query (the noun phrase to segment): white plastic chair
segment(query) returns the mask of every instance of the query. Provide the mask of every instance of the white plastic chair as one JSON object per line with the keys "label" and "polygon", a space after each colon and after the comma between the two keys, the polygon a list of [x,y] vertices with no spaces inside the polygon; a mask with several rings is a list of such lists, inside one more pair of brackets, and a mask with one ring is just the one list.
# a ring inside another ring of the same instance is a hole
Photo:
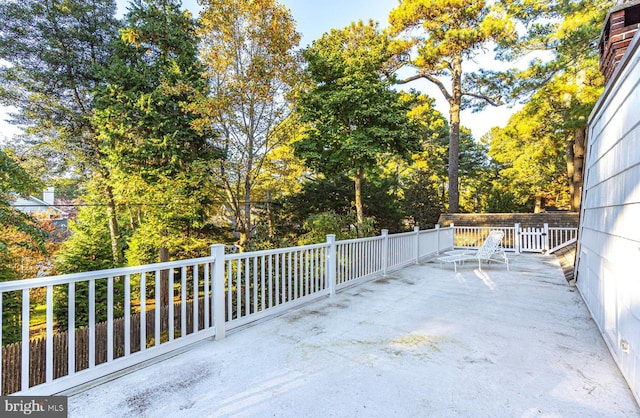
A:
{"label": "white plastic chair", "polygon": [[493,261],[505,263],[508,271],[509,269],[509,261],[504,250],[501,246],[501,242],[504,235],[504,231],[492,230],[487,237],[483,244],[479,247],[475,253],[457,254],[449,255],[437,258],[441,262],[454,263],[454,271],[457,271],[457,263],[462,263],[469,260],[477,260],[480,272],[482,262],[484,261],[488,262]]}

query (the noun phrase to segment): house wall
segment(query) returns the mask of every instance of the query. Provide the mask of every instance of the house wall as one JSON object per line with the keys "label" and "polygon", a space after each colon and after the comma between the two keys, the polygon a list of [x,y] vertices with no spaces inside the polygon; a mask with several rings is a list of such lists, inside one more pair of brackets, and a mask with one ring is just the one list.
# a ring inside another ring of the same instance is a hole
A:
{"label": "house wall", "polygon": [[575,270],[578,288],[624,376],[627,380],[636,398],[640,400],[640,110],[640,39],[637,33],[634,39],[596,106],[589,119],[587,145],[585,183],[583,189],[577,265]]}

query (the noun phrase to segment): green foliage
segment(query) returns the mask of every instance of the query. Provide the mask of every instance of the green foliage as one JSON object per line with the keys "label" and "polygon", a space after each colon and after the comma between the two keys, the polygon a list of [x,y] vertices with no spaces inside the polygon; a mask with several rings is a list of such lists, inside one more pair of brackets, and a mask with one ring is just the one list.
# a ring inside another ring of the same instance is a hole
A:
{"label": "green foliage", "polygon": [[[107,269],[116,267],[111,256],[110,236],[106,220],[106,211],[96,210],[90,206],[81,208],[76,222],[70,220],[69,225],[71,236],[64,242],[57,254],[54,261],[56,271],[60,274],[75,273]],[[54,291],[54,315],[60,329],[66,329],[68,322],[68,286],[55,286]],[[76,326],[87,326],[88,314],[88,286],[86,282],[76,283]],[[106,301],[101,300],[107,289],[105,281],[96,281],[96,293],[99,297],[96,304],[97,318],[106,318]],[[85,196],[86,201],[90,204],[96,202]],[[115,310],[122,309],[122,301]]]}
{"label": "green foliage", "polygon": [[130,236],[125,253],[128,265],[164,261],[162,254],[172,257],[207,253],[206,242],[197,232],[207,226],[207,206],[211,201],[211,180],[203,174],[218,155],[211,142],[213,135],[210,130],[194,128],[198,117],[192,112],[191,105],[207,94],[207,84],[203,77],[204,70],[197,57],[196,25],[188,12],[181,11],[178,1],[137,0],[131,4],[125,18],[126,26],[120,30],[120,38],[113,42],[114,54],[109,64],[99,71],[105,83],[96,90],[95,113],[92,122],[100,135],[104,165],[111,168],[109,180],[113,191],[115,201],[128,215],[127,223]]}
{"label": "green foliage", "polygon": [[415,35],[408,46],[417,46],[417,57],[411,61],[420,70],[436,77],[449,74],[455,68],[451,64],[457,57],[473,59],[487,42],[512,38],[514,34],[514,24],[499,10],[490,8],[485,0],[404,0],[390,13],[389,20],[395,33],[420,29],[420,31],[414,31]]}
{"label": "green foliage", "polygon": [[[89,320],[89,282],[83,281],[74,283],[75,301],[75,327],[81,327],[88,326]],[[63,285],[54,287],[54,305],[53,310],[58,329],[64,331],[68,329],[68,293],[69,285]],[[107,321],[107,305],[108,286],[107,279],[99,279],[95,281],[95,323]],[[114,299],[113,312],[115,318],[119,318],[123,316],[124,312],[124,282],[120,276],[114,279],[113,295]]]}
{"label": "green foliage", "polygon": [[501,43],[498,48],[503,59],[518,59],[531,50],[546,51],[551,59],[534,61],[526,70],[513,74],[513,97],[529,97],[529,101],[521,111],[514,115],[504,129],[492,131],[490,135],[491,154],[503,167],[501,171],[502,183],[510,185],[509,190],[518,205],[533,206],[533,199],[549,201],[552,206],[576,210],[579,206],[584,150],[584,138],[587,119],[603,89],[603,79],[599,72],[596,42],[601,32],[603,18],[614,2],[584,1],[553,1],[535,5],[528,0],[515,0],[502,3],[510,15],[524,23],[527,30],[517,39]]}
{"label": "green foliage", "polygon": [[225,192],[223,198],[234,219],[236,230],[240,237],[238,245],[243,251],[249,248],[254,226],[253,214],[258,195],[267,181],[261,174],[263,168],[273,150],[290,142],[292,130],[286,128],[292,109],[289,98],[295,86],[299,81],[299,56],[294,50],[301,36],[295,31],[295,23],[288,9],[274,0],[207,0],[202,2],[203,8],[200,21],[201,58],[207,69],[206,74],[210,87],[209,97],[195,105],[202,115],[199,126],[212,127],[220,134],[215,144],[223,151],[224,159],[214,166],[214,173],[220,180]]}
{"label": "green foliage", "polygon": [[303,183],[302,190],[298,193],[287,198],[285,203],[285,207],[292,215],[292,222],[295,224],[301,224],[310,216],[315,213],[332,212],[343,217],[353,212],[352,195],[353,197],[353,183],[347,176],[336,176],[330,179],[320,177],[312,179]]}
{"label": "green foliage", "polygon": [[494,182],[491,187],[489,194],[485,195],[487,201],[486,206],[486,211],[489,213],[526,213],[531,212],[534,202],[530,200],[523,202],[512,191],[508,184],[504,184],[500,182]]}
{"label": "green foliage", "polygon": [[[598,73],[598,52],[596,46],[602,30],[602,23],[607,12],[614,5],[615,1],[579,0],[539,2],[528,0],[503,0],[499,2],[509,16],[524,26],[525,30],[519,36],[501,39],[496,50],[500,59],[513,61],[524,58],[533,51],[544,54],[544,59],[534,59],[524,71],[510,71],[506,73],[486,71],[483,77],[475,80],[478,84],[495,82],[496,78],[502,78],[511,86],[508,90],[511,100],[528,98],[538,91],[543,90],[551,83],[556,83],[559,79],[564,78],[564,83],[571,85],[578,90],[584,76],[575,77],[582,72]],[[595,102],[593,98],[571,106],[571,110],[567,115],[568,123],[576,126],[585,126],[587,117]],[[597,80],[599,76],[586,74],[586,79]],[[595,97],[599,96],[601,90],[597,89]],[[598,88],[602,86],[602,81],[597,81]],[[541,95],[536,99],[531,100],[539,100],[545,96]],[[563,98],[551,99],[561,101]]]}
{"label": "green foliage", "polygon": [[0,102],[18,108],[13,120],[27,128],[27,133],[32,136],[50,167],[59,165],[61,158],[67,164],[80,170],[96,168],[97,159],[97,146],[90,124],[92,112],[92,91],[98,82],[95,70],[106,63],[110,56],[109,46],[112,37],[116,35],[115,0],[75,0],[55,1],[25,0],[21,1],[4,1],[0,3],[0,58],[10,64],[0,67]]}
{"label": "green foliage", "polygon": [[[470,107],[481,109],[488,104],[501,105],[504,92],[486,88],[477,82],[466,83],[464,78],[469,77],[463,70],[462,64],[464,59],[473,59],[487,43],[513,38],[516,28],[501,9],[489,7],[484,0],[406,0],[401,2],[397,8],[391,11],[389,18],[392,30],[397,35],[404,35],[409,38],[404,45],[408,63],[415,69],[415,74],[402,81],[403,83],[423,78],[436,85],[449,104],[449,127],[448,188],[449,211],[454,213],[459,211],[459,177],[460,113],[463,108]],[[450,87],[444,84],[450,80]]]}
{"label": "green foliage", "polygon": [[536,197],[553,200],[564,195],[564,202],[559,202],[561,206],[566,206],[566,198],[568,187],[566,167],[566,135],[556,127],[563,124],[562,115],[548,102],[547,97],[540,101],[533,101],[526,105],[524,109],[511,117],[506,127],[502,129],[494,128],[488,135],[491,157],[501,166],[500,177],[505,189],[509,189],[509,194],[515,197],[515,204],[521,206],[527,204],[529,211],[533,210],[532,199]]}
{"label": "green foliage", "polygon": [[[14,200],[16,195],[27,195],[39,185],[16,161],[12,156],[0,149],[0,227],[4,231],[0,236],[0,282],[21,279],[20,275],[13,266],[19,264],[16,258],[16,248],[43,253],[45,249],[45,241],[46,235],[33,218],[11,207],[10,203]],[[7,344],[21,340],[21,335],[21,292],[5,292],[2,299],[2,343]],[[27,238],[18,240],[13,238],[17,236]]]}
{"label": "green foliage", "polygon": [[[347,176],[337,176],[330,179],[318,178],[305,182],[300,192],[285,199],[283,211],[288,215],[288,221],[292,224],[293,234],[298,236],[301,225],[309,218],[315,214],[322,213],[333,213],[340,217],[347,219],[353,216],[355,212],[352,197],[354,193],[354,184]],[[369,176],[362,186],[362,193],[364,197],[365,212],[375,219],[374,225],[376,229],[388,229],[393,232],[403,230],[402,221],[404,216],[401,209],[401,202],[393,195],[397,185],[395,178],[383,176],[379,174]]]}
{"label": "green foliage", "polygon": [[402,202],[402,208],[404,212],[414,226],[420,226],[421,229],[433,228],[438,221],[440,215],[444,210],[444,205],[440,195],[440,190],[438,187],[437,176],[426,170],[416,170],[407,181],[404,188],[404,198]]}
{"label": "green foliage", "polygon": [[[61,274],[74,273],[112,268],[116,267],[110,255],[111,251],[109,236],[106,220],[106,212],[102,210],[96,210],[91,206],[87,206],[79,210],[77,221],[69,221],[70,237],[63,243],[54,260],[56,271]],[[89,205],[97,201],[87,199]]]}
{"label": "green foliage", "polygon": [[304,138],[294,144],[296,152],[312,167],[328,176],[344,173],[353,176],[359,168],[372,169],[380,159],[396,155],[408,157],[408,152],[416,148],[418,128],[409,121],[407,114],[411,104],[401,100],[399,94],[390,88],[391,80],[381,77],[381,70],[391,57],[390,39],[379,31],[373,23],[366,25],[361,22],[340,30],[333,30],[313,43],[303,54],[308,63],[307,72],[314,84],[300,96],[299,109],[302,121],[308,124]]}
{"label": "green foliage", "polygon": [[297,245],[305,245],[326,242],[326,236],[332,234],[336,236],[336,240],[354,239],[360,236],[373,236],[375,233],[373,218],[367,218],[363,224],[363,229],[359,231],[359,227],[354,216],[350,215],[339,215],[333,212],[324,212],[316,214],[310,215],[303,225],[304,230],[308,231],[301,236]]}
{"label": "green foliage", "polygon": [[114,52],[107,66],[100,71],[105,84],[96,89],[95,115],[92,121],[102,140],[102,150],[106,157],[105,163],[126,173],[134,173],[151,183],[163,177],[170,177],[189,169],[192,161],[214,157],[209,142],[211,132],[205,131],[196,132],[193,127],[196,117],[188,108],[195,100],[205,94],[207,87],[203,76],[203,70],[197,58],[197,39],[195,33],[195,25],[188,12],[181,12],[178,1],[135,0],[131,5],[125,18],[126,26],[120,30],[120,38],[113,43]]}
{"label": "green foliage", "polygon": [[44,252],[44,233],[38,227],[34,219],[23,213],[11,207],[10,203],[14,200],[16,195],[28,195],[29,192],[34,190],[38,184],[35,180],[31,178],[13,158],[3,150],[0,150],[0,226],[6,231],[10,229],[15,231],[24,233],[33,238],[33,241],[13,243],[8,240],[8,234],[4,233],[0,236],[0,257],[5,258],[1,263],[4,274],[0,275],[0,280],[4,280],[13,275],[9,272],[7,256],[10,245],[20,245],[31,246],[30,242],[34,242],[36,247]]}
{"label": "green foliage", "polygon": [[112,0],[75,0],[53,1],[27,0],[23,1],[7,1],[0,3],[0,20],[4,21],[0,29],[0,59],[6,60],[10,65],[0,67],[0,102],[18,108],[13,120],[26,128],[29,150],[28,161],[34,171],[44,176],[52,175],[49,171],[73,171],[80,176],[103,180],[102,191],[109,204],[110,239],[112,243],[112,258],[119,262],[121,245],[112,193],[107,182],[110,174],[104,163],[99,140],[92,126],[94,90],[101,82],[96,69],[106,66],[111,57],[112,39],[117,36],[117,21],[114,16],[116,3]]}
{"label": "green foliage", "polygon": [[408,159],[411,151],[417,149],[420,132],[420,127],[407,116],[411,105],[409,101],[403,100],[400,94],[391,89],[392,80],[386,77],[383,71],[394,53],[389,36],[380,32],[373,22],[366,24],[359,22],[341,30],[334,30],[324,35],[302,53],[308,64],[307,73],[310,80],[309,88],[300,94],[298,108],[301,121],[306,124],[303,137],[294,144],[295,153],[311,167],[328,177],[347,174],[355,181],[355,206],[359,224],[364,220],[361,186],[365,173],[374,171],[380,162],[396,157]]}

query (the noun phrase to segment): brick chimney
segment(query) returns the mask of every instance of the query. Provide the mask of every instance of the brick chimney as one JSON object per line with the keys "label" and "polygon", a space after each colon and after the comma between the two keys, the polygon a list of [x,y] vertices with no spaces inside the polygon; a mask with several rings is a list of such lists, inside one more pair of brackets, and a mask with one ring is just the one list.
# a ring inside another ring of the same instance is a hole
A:
{"label": "brick chimney", "polygon": [[617,5],[610,10],[605,21],[605,25],[599,42],[600,60],[600,70],[604,75],[606,83],[608,82],[625,53],[633,38],[640,27],[640,0],[619,0]]}

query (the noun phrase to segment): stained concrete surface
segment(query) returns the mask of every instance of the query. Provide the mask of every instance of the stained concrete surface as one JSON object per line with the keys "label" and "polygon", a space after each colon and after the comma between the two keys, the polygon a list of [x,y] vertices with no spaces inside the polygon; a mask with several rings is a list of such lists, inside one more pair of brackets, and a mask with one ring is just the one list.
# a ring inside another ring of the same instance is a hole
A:
{"label": "stained concrete surface", "polygon": [[610,355],[577,290],[567,284],[555,257],[511,254],[511,272],[499,263],[479,270],[471,263],[454,272],[451,265],[427,262],[391,274],[234,333],[221,341],[203,341],[184,353],[69,397],[70,417],[482,417],[621,417],[640,416],[640,410]]}

